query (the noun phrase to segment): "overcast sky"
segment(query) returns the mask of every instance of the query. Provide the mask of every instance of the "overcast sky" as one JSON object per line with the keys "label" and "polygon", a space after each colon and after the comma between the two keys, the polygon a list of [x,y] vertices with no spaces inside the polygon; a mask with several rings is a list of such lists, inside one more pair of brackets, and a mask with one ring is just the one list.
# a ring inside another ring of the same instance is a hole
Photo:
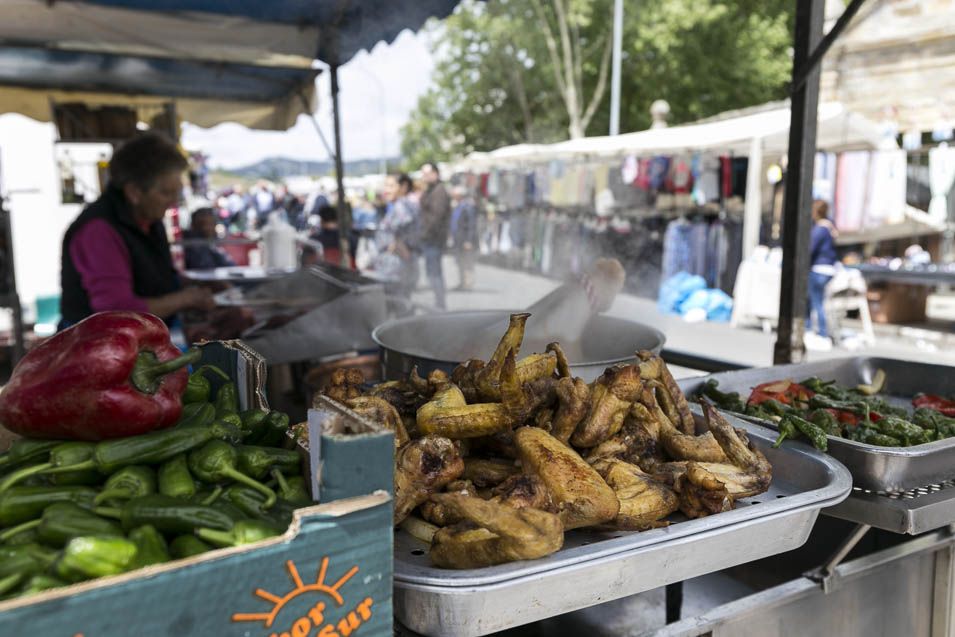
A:
{"label": "overcast sky", "polygon": [[[380,42],[370,53],[361,52],[339,71],[340,95],[342,118],[343,158],[347,160],[399,155],[400,129],[420,96],[428,88],[433,65],[427,35],[403,31],[390,46]],[[187,149],[202,149],[208,154],[214,167],[233,168],[244,166],[268,157],[278,156],[307,160],[324,160],[329,158],[311,122],[301,115],[295,126],[286,132],[252,131],[236,124],[222,124],[209,130],[184,124],[182,142]],[[329,144],[333,144],[332,112],[330,96],[330,80],[327,73],[321,73],[317,81],[318,115],[322,130]]]}

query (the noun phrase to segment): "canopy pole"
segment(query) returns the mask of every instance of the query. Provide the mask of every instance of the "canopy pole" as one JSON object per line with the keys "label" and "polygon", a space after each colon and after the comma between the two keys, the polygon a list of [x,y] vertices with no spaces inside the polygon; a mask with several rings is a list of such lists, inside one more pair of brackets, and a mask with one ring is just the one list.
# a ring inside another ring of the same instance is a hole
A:
{"label": "canopy pole", "polygon": [[344,171],[342,157],[339,100],[338,65],[334,64],[330,66],[332,100],[333,106],[333,122],[335,151],[334,155],[337,187],[337,209],[339,226],[340,264],[343,268],[350,268],[351,264],[350,253],[349,234],[350,226],[345,198],[345,191],[343,183]]}
{"label": "canopy pole", "polygon": [[788,167],[785,185],[782,246],[783,254],[778,330],[774,353],[774,364],[786,364],[802,359],[805,352],[803,340],[807,299],[807,288],[809,269],[809,243],[812,220],[811,215],[812,185],[816,145],[820,68],[809,69],[810,57],[822,37],[825,0],[803,0],[796,3],[796,17],[794,37],[793,80],[805,74],[806,81],[793,92],[791,100],[791,118],[788,147]]}
{"label": "canopy pole", "polygon": [[619,134],[620,99],[622,43],[623,19],[623,0],[615,0],[614,9],[614,16],[612,40],[613,49],[611,89],[609,135],[614,136]]}
{"label": "canopy pole", "polygon": [[762,139],[758,137],[754,137],[751,142],[749,154],[744,206],[742,249],[742,254],[744,261],[752,255],[759,243],[759,232],[762,215],[762,182],[763,178]]}

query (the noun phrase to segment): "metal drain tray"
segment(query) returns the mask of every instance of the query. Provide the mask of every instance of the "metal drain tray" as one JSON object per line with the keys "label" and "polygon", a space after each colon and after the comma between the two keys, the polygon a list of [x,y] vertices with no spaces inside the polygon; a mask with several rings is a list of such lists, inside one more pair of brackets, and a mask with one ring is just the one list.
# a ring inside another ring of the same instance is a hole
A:
{"label": "metal drain tray", "polygon": [[824,514],[898,533],[914,535],[955,524],[955,479],[940,482],[903,491],[873,491],[854,487],[849,497],[841,503],[825,510]]}
{"label": "metal drain tray", "polygon": [[546,558],[471,570],[445,570],[431,566],[426,546],[403,531],[396,531],[394,606],[398,621],[422,635],[468,637],[483,635],[623,597],[797,548],[806,541],[820,509],[841,502],[851,490],[851,476],[840,463],[800,442],[774,449],[770,448],[776,434],[769,429],[731,417],[733,425],[744,429],[773,465],[773,484],[769,491],[756,497],[739,501],[736,510],[692,521],[674,515],[670,527],[641,532],[602,532],[579,530],[566,533],[564,549]]}

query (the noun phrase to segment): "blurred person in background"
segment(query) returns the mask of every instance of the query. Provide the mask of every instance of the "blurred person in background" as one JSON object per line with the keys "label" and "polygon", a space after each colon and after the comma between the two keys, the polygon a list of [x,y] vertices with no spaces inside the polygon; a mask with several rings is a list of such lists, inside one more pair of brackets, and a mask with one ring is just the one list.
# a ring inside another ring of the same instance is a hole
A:
{"label": "blurred person in background", "polygon": [[474,285],[478,237],[476,204],[464,185],[453,186],[451,193],[453,206],[449,228],[452,245],[459,272],[459,284],[457,290],[472,290]]}
{"label": "blurred person in background", "polygon": [[183,184],[182,178],[188,164],[173,142],[155,132],[132,139],[117,150],[109,163],[110,181],[104,193],[84,210],[68,228],[63,239],[61,269],[61,330],[97,312],[111,310],[128,310],[153,313],[168,323],[172,322],[178,312],[188,309],[211,309],[214,305],[210,291],[197,287],[182,288],[173,263],[163,220],[168,210],[178,205]]}
{"label": "blurred person in background", "polygon": [[[318,212],[320,223],[319,228],[311,233],[309,237],[311,240],[321,244],[323,258],[319,258],[318,251],[313,247],[305,245],[302,251],[302,265],[307,266],[323,262],[337,266],[341,266],[340,228],[337,209],[330,205],[325,205]],[[355,243],[350,236],[349,241],[351,267],[354,268],[355,248]]]}
{"label": "blurred person in background", "polygon": [[424,257],[427,278],[435,296],[435,304],[440,309],[446,309],[446,293],[442,267],[442,257],[447,243],[451,211],[450,197],[441,181],[437,166],[432,162],[427,162],[421,168],[424,189],[420,196],[420,247]]}
{"label": "blurred person in background", "polygon": [[388,281],[393,293],[402,298],[409,298],[414,290],[419,276],[417,247],[416,242],[418,236],[419,214],[418,206],[410,195],[414,185],[407,174],[390,175],[386,178],[384,188],[384,198],[386,202],[386,214],[377,227],[375,237],[376,254],[372,263],[372,269],[380,276]]}
{"label": "blurred person in background", "polygon": [[809,307],[807,313],[807,327],[813,315],[815,319],[815,335],[807,333],[807,346],[811,349],[831,349],[831,341],[828,334],[824,304],[826,286],[835,274],[835,265],[837,258],[834,240],[838,233],[834,225],[828,218],[829,207],[825,201],[817,199],[812,204],[813,225],[810,237],[810,270],[808,282]]}
{"label": "blurred person in background", "polygon": [[235,266],[234,261],[213,242],[218,238],[216,227],[217,222],[215,212],[212,208],[205,207],[198,209],[192,213],[190,227],[183,235],[185,248],[184,252],[186,269],[211,269],[223,267]]}

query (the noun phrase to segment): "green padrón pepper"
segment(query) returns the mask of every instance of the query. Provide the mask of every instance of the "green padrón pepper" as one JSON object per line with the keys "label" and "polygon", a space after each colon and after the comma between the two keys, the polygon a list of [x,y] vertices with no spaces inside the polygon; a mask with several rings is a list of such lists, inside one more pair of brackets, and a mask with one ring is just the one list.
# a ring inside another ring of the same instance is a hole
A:
{"label": "green padr\u00f3n pepper", "polygon": [[7,529],[0,534],[0,540],[21,532],[36,528],[39,539],[45,544],[56,547],[62,547],[73,538],[89,535],[122,536],[123,532],[116,524],[70,502],[59,502],[51,505],[44,510],[41,519],[26,522]]}
{"label": "green padr\u00f3n pepper", "polygon": [[154,564],[168,562],[170,558],[169,550],[163,536],[151,525],[144,525],[131,530],[128,537],[137,546],[137,552],[133,564],[133,568],[138,568]]}
{"label": "green padr\u00f3n pepper", "polygon": [[212,507],[187,502],[166,496],[156,494],[130,500],[120,509],[96,509],[102,515],[119,518],[124,528],[131,529],[148,524],[165,533],[189,533],[197,527],[206,527],[224,530],[230,530],[235,522],[234,518]]}
{"label": "green padr\u00f3n pepper", "polygon": [[55,574],[65,580],[74,582],[123,573],[131,568],[136,557],[137,549],[136,544],[130,540],[121,537],[101,536],[86,536],[72,539],[67,545],[55,566]]}
{"label": "green padr\u00f3n pepper", "polygon": [[85,509],[91,509],[97,492],[89,487],[75,486],[64,487],[58,486],[18,486],[0,494],[0,527],[6,527],[11,526],[39,518],[47,507],[58,502],[71,502]]}
{"label": "green padr\u00f3n pepper", "polygon": [[52,449],[63,443],[64,441],[30,439],[31,438],[21,438],[13,442],[8,450],[0,456],[0,471],[26,463],[46,462]]}
{"label": "green padr\u00f3n pepper", "polygon": [[123,501],[155,493],[157,489],[157,480],[156,473],[151,467],[140,465],[133,465],[119,470],[108,478],[103,489],[97,496],[94,502],[95,506],[108,501]]}
{"label": "green padr\u00f3n pepper", "polygon": [[809,440],[813,446],[822,451],[826,451],[828,446],[827,433],[815,424],[793,414],[790,414],[784,417],[784,421],[789,420],[799,431],[799,432]]}
{"label": "green padr\u00f3n pepper", "polygon": [[793,423],[786,419],[783,419],[779,424],[778,428],[779,434],[773,445],[774,448],[778,448],[785,439],[792,439],[798,436],[798,431]]}
{"label": "green padr\u00f3n pepper", "polygon": [[229,414],[237,414],[239,410],[238,397],[237,389],[235,383],[230,381],[221,385],[217,391],[215,403],[215,411],[217,419]]}
{"label": "green padr\u00f3n pepper", "polygon": [[71,476],[80,477],[91,475],[96,479],[95,466],[81,466],[91,461],[96,444],[87,442],[66,442],[58,445],[50,450],[47,462],[21,468],[6,475],[0,483],[0,493],[4,492],[26,478],[35,475],[59,474],[67,479]]}
{"label": "green padr\u00f3n pepper", "polygon": [[289,416],[283,412],[271,411],[266,416],[259,424],[251,434],[244,439],[247,444],[271,447],[279,447],[283,446],[287,439],[287,434],[289,426]]}
{"label": "green padr\u00f3n pepper", "polygon": [[51,575],[41,574],[37,574],[28,579],[22,588],[18,592],[18,596],[22,597],[35,594],[43,591],[61,587],[68,585],[68,582]]}
{"label": "green padr\u00f3n pepper", "polygon": [[221,547],[238,546],[255,543],[265,539],[279,535],[280,531],[267,522],[256,520],[241,520],[236,523],[231,531],[222,531],[214,529],[200,528],[194,532],[200,539]]}
{"label": "green padr\u00f3n pepper", "polygon": [[273,469],[271,474],[276,481],[278,485],[279,490],[278,494],[281,499],[294,504],[303,505],[308,505],[313,504],[313,500],[309,494],[304,477],[298,476],[294,476],[286,478],[280,470]]}
{"label": "green padr\u00f3n pepper", "polygon": [[273,490],[238,470],[238,451],[230,445],[222,441],[214,440],[190,452],[188,458],[189,467],[192,474],[202,481],[212,484],[218,484],[230,482],[239,482],[264,494],[267,498],[263,508],[269,509],[274,503],[277,497]]}
{"label": "green padr\u00f3n pepper", "polygon": [[173,558],[177,559],[181,559],[190,557],[212,550],[212,546],[204,542],[193,535],[181,535],[174,538],[170,544],[170,551]]}
{"label": "green padr\u00f3n pepper", "polygon": [[270,447],[241,445],[237,447],[238,453],[237,468],[244,474],[253,478],[260,480],[268,476],[271,470],[278,469],[287,475],[301,473],[302,456],[296,451]]}
{"label": "green padr\u00f3n pepper", "polygon": [[210,425],[215,419],[215,407],[210,403],[198,403],[187,405],[183,409],[183,414],[175,426],[178,428],[201,427]]}
{"label": "green padr\u00f3n pepper", "polygon": [[158,490],[161,494],[172,497],[187,499],[191,498],[197,491],[196,483],[189,471],[185,454],[179,454],[161,465],[158,471]]}
{"label": "green padr\u00f3n pepper", "polygon": [[211,396],[211,383],[205,376],[205,372],[212,372],[224,379],[226,382],[230,380],[229,376],[218,367],[211,365],[203,365],[196,370],[189,376],[186,387],[182,396],[182,401],[184,404],[208,402]]}

